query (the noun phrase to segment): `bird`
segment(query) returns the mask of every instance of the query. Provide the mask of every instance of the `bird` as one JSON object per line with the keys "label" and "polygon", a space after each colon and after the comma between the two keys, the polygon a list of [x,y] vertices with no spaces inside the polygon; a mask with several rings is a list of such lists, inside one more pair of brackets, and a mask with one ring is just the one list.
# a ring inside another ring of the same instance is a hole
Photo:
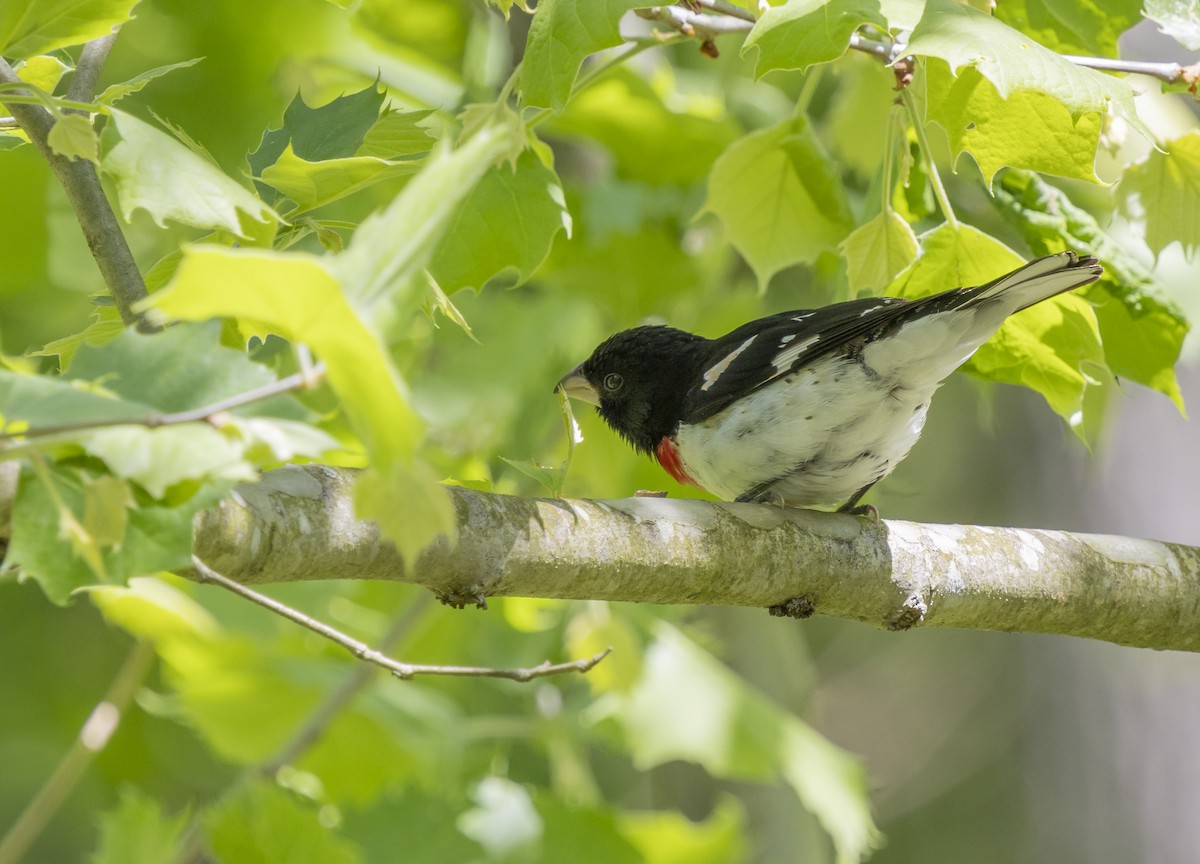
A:
{"label": "bird", "polygon": [[677,482],[700,488],[728,501],[772,503],[787,507],[830,508],[857,515],[879,515],[870,505],[859,506],[860,499],[903,460],[920,436],[934,391],[1015,313],[1049,298],[1096,281],[1104,271],[1097,259],[1068,251],[1038,258],[984,285],[956,288],[921,298],[871,297],[771,315],[745,324],[714,340],[662,325],[639,326],[613,335],[555,385],[568,396],[595,405],[602,419],[638,452],[652,456]]}

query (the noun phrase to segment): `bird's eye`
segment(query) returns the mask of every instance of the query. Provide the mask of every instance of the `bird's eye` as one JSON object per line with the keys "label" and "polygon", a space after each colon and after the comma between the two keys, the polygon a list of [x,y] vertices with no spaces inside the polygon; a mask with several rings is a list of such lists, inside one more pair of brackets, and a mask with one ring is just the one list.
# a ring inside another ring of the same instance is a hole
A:
{"label": "bird's eye", "polygon": [[617,373],[609,373],[604,377],[603,384],[605,390],[612,392],[619,390],[623,385],[623,377]]}

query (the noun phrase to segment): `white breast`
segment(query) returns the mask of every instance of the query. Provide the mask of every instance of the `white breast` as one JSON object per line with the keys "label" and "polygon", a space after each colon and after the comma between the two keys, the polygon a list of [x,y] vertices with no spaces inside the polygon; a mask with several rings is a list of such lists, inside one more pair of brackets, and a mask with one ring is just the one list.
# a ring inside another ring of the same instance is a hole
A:
{"label": "white breast", "polygon": [[830,355],[747,396],[702,423],[680,428],[675,439],[685,471],[703,488],[731,501],[773,480],[765,501],[777,496],[792,506],[833,505],[844,503],[860,489],[886,475],[907,454],[921,432],[930,398],[941,380],[922,375],[898,375],[895,365],[884,375],[859,360]]}

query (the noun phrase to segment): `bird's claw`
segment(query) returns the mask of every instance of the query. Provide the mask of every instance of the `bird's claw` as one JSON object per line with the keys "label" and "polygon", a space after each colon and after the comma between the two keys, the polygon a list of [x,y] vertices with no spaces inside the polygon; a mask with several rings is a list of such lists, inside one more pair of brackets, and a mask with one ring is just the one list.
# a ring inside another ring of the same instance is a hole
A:
{"label": "bird's claw", "polygon": [[802,596],[796,596],[788,599],[778,604],[773,605],[768,608],[769,614],[774,617],[787,617],[799,619],[805,619],[811,617],[815,611],[815,607],[809,598]]}

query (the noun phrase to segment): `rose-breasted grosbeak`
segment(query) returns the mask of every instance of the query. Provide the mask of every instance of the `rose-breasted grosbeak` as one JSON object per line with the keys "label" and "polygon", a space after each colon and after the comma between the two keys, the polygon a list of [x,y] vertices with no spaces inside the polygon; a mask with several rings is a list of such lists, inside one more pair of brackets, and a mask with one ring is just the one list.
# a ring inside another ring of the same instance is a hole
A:
{"label": "rose-breasted grosbeak", "polygon": [[613,335],[557,384],[569,395],[597,406],[601,418],[639,451],[652,455],[676,480],[736,501],[771,501],[791,506],[836,505],[850,512],[868,489],[893,470],[919,438],[932,396],[944,379],[970,357],[1014,312],[1096,280],[1103,271],[1096,259],[1065,252],[1040,258],[986,285],[956,289],[914,300],[883,297],[858,299],[817,309],[786,312],[752,321],[715,340],[663,326],[642,326]]}

